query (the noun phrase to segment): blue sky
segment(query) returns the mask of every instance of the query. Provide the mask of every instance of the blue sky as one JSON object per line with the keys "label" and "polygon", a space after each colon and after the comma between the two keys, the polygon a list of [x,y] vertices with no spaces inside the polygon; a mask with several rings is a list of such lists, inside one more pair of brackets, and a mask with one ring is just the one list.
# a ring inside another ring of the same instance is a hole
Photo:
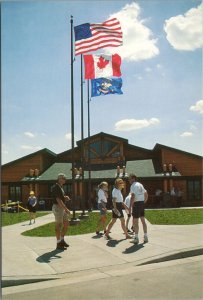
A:
{"label": "blue sky", "polygon": [[[158,143],[202,156],[203,143],[202,124],[203,109],[202,82],[202,20],[203,4],[198,0],[152,0],[130,1],[84,1],[6,1],[1,4],[2,33],[1,37],[2,51],[2,153],[2,164],[6,163],[47,147],[56,154],[71,148],[70,89],[70,18],[73,14],[74,26],[89,22],[101,23],[113,16],[117,17],[121,23],[123,34],[124,44],[120,47],[101,49],[95,53],[117,53],[123,58],[121,67],[123,83],[123,95],[109,95],[92,98],[90,103],[91,125],[91,135],[101,132],[105,132],[128,139],[129,143],[144,148],[151,149]],[[81,140],[80,109],[80,56],[76,56],[74,64],[75,141]],[[84,136],[87,137],[87,83],[84,82]]]}

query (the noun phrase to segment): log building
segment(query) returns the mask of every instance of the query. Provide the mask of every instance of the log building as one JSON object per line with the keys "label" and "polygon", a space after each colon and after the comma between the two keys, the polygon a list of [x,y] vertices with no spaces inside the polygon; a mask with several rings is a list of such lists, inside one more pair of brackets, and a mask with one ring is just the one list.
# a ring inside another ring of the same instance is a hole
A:
{"label": "log building", "polygon": [[[51,187],[56,181],[58,173],[65,173],[68,179],[65,188],[67,194],[71,196],[73,187],[72,182],[72,157],[74,158],[74,205],[75,209],[84,209],[97,208],[96,198],[97,196],[97,186],[103,180],[109,182],[109,193],[108,206],[111,207],[111,193],[114,183],[116,177],[122,177],[125,182],[125,187],[123,191],[125,197],[128,193],[130,188],[128,177],[130,173],[136,173],[140,182],[144,185],[148,192],[149,196],[147,207],[154,208],[163,207],[198,206],[202,206],[203,202],[203,189],[202,164],[203,160],[202,156],[197,155],[159,144],[156,144],[152,150],[146,149],[129,144],[127,139],[101,132],[97,134],[76,143],[73,156],[72,155],[72,149],[58,154],[56,154],[46,148],[3,165],[2,168],[2,182],[1,195],[2,203],[6,203],[9,200],[22,202],[26,206],[27,200],[30,190],[34,190],[40,204],[45,209],[51,209]],[[72,202],[69,206],[73,206]]]}

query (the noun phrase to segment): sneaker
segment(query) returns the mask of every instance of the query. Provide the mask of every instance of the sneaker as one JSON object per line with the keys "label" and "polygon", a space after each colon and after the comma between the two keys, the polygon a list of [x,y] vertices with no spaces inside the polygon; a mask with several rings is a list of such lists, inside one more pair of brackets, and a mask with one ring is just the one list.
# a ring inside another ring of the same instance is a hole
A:
{"label": "sneaker", "polygon": [[96,235],[103,235],[103,233],[101,233],[98,231],[96,231]]}
{"label": "sneaker", "polygon": [[136,236],[132,241],[129,241],[134,244],[139,244],[139,240]]}
{"label": "sneaker", "polygon": [[148,237],[146,236],[144,236],[144,243],[148,243]]}
{"label": "sneaker", "polygon": [[61,242],[57,243],[56,249],[59,250],[66,250],[66,249],[63,244],[64,243]]}
{"label": "sneaker", "polygon": [[61,244],[65,247],[69,247],[69,243],[68,245],[64,240],[61,240]]}

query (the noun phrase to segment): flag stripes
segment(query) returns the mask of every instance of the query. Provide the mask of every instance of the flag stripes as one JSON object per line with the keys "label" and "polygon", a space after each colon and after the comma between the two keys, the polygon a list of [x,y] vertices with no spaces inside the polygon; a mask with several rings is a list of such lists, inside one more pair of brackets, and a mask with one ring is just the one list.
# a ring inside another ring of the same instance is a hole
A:
{"label": "flag stripes", "polygon": [[77,55],[107,47],[116,47],[122,45],[122,32],[121,28],[120,23],[116,18],[113,18],[102,23],[96,24],[90,24],[88,23],[81,25],[75,27],[75,55]]}

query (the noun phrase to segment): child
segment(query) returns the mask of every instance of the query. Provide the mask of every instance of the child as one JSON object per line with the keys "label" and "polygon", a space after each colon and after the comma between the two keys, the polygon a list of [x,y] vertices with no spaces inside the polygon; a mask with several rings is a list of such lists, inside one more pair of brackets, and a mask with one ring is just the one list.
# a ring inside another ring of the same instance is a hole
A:
{"label": "child", "polygon": [[29,225],[31,225],[31,221],[33,218],[35,224],[36,211],[37,197],[36,199],[35,194],[33,190],[32,192],[31,190],[30,195],[27,202],[27,206],[29,211],[29,215],[30,221]]}
{"label": "child", "polygon": [[[129,233],[131,232],[129,228],[128,229],[130,219],[131,217],[131,213],[129,213],[130,206],[131,200],[131,193],[129,193],[127,197],[126,197],[124,202],[128,208],[128,210],[126,210],[127,215],[126,224],[126,228],[128,233]],[[133,231],[133,224],[131,228]]]}
{"label": "child", "polygon": [[101,182],[98,186],[99,190],[98,193],[98,208],[100,211],[100,218],[97,226],[96,233],[97,235],[101,235],[100,234],[99,230],[101,226],[104,231],[105,234],[106,232],[106,221],[107,207],[106,209],[108,194],[108,183],[106,182]]}

